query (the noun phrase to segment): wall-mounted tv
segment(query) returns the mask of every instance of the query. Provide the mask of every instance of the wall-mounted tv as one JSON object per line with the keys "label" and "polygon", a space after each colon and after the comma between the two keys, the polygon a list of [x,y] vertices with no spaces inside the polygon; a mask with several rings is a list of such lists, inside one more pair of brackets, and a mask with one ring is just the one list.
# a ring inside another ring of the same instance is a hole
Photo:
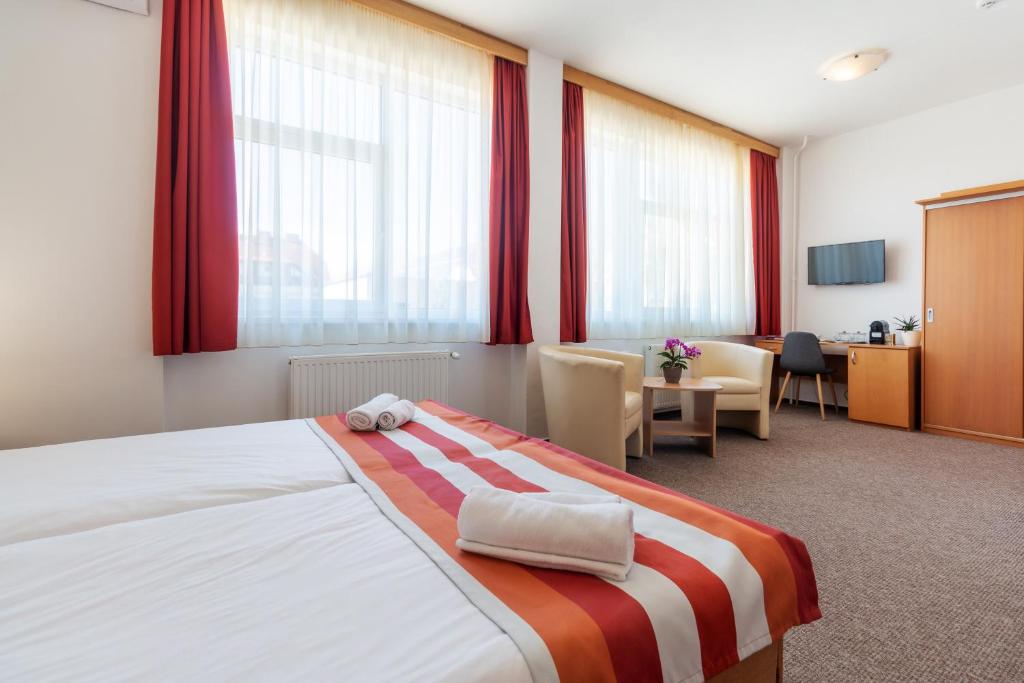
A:
{"label": "wall-mounted tv", "polygon": [[808,285],[838,285],[879,283],[885,281],[885,240],[880,240],[808,247]]}

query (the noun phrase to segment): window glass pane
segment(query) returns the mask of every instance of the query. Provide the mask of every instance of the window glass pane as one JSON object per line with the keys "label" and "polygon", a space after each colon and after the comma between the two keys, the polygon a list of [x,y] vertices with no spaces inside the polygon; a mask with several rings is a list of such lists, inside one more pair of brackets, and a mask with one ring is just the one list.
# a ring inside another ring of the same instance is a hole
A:
{"label": "window glass pane", "polygon": [[745,220],[744,205],[747,188],[742,161],[750,153],[729,141],[585,89],[585,129],[588,237],[588,334],[593,339],[654,338],[669,336],[746,334],[751,327],[753,290],[750,226]]}
{"label": "window glass pane", "polygon": [[324,262],[325,276],[324,299],[340,301],[352,300],[371,301],[373,293],[373,276],[376,244],[378,231],[374,209],[375,190],[372,165],[328,156],[325,166],[324,199]]}
{"label": "window glass pane", "polygon": [[483,339],[487,276],[487,212],[492,58],[483,52],[392,20],[351,3],[284,3],[268,0],[232,0],[226,11],[232,63],[232,83],[238,154],[240,245],[240,345],[376,341],[456,341]]}

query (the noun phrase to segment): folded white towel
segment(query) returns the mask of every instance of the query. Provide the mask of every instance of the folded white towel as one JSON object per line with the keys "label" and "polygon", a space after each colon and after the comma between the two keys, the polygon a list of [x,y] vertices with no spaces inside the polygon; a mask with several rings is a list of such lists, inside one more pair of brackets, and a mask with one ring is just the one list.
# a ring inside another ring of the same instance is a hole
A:
{"label": "folded white towel", "polygon": [[378,421],[378,425],[381,430],[392,430],[412,420],[415,415],[416,408],[415,404],[408,400],[402,399],[391,404],[388,408],[379,414]]}
{"label": "folded white towel", "polygon": [[590,502],[593,498],[585,495],[586,502],[567,503],[554,501],[559,499],[581,501],[580,494],[548,494],[547,500],[540,494],[523,494],[487,487],[473,487],[466,496],[459,510],[457,522],[460,537],[456,544],[463,549],[536,566],[566,569],[591,573],[622,581],[632,566],[634,550],[633,511],[627,504],[610,500]]}
{"label": "folded white towel", "polygon": [[380,414],[390,406],[399,400],[397,396],[389,393],[384,393],[361,405],[348,412],[346,416],[346,421],[349,428],[356,431],[373,431],[376,427]]}

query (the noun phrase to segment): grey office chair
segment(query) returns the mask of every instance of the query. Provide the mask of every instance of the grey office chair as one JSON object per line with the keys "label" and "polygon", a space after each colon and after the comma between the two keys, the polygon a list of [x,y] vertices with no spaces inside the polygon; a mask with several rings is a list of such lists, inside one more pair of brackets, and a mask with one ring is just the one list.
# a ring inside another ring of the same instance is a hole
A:
{"label": "grey office chair", "polygon": [[780,361],[780,368],[787,371],[778,397],[775,412],[779,409],[791,377],[795,375],[797,379],[795,386],[794,397],[791,397],[791,404],[799,400],[800,384],[802,377],[815,376],[819,406],[822,421],[826,419],[822,394],[821,375],[826,376],[830,386],[836,413],[840,413],[831,374],[833,370],[827,366],[817,336],[807,332],[790,332],[785,336]]}

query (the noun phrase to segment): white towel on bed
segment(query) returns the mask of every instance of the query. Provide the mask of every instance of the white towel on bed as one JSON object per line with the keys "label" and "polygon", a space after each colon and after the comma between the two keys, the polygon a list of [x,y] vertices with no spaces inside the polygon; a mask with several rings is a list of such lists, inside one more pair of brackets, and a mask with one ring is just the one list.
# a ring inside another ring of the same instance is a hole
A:
{"label": "white towel on bed", "polygon": [[625,581],[632,564],[626,565],[615,563],[602,562],[560,555],[523,550],[490,545],[458,538],[455,543],[461,550],[526,565],[544,568],[587,573],[615,581]]}
{"label": "white towel on bed", "polygon": [[392,430],[414,419],[416,408],[415,404],[404,398],[393,403],[380,413],[378,420],[378,425],[381,430]]}
{"label": "white towel on bed", "polygon": [[355,431],[371,431],[376,429],[380,414],[390,406],[399,400],[394,394],[384,393],[357,407],[347,413],[346,420],[348,427]]}
{"label": "white towel on bed", "polygon": [[633,510],[621,501],[575,503],[553,502],[563,495],[579,501],[577,494],[556,494],[546,499],[540,494],[528,495],[487,487],[473,487],[466,496],[459,510],[457,522],[460,537],[456,545],[463,550],[535,566],[585,572],[620,581],[625,579],[632,565],[634,552]]}

